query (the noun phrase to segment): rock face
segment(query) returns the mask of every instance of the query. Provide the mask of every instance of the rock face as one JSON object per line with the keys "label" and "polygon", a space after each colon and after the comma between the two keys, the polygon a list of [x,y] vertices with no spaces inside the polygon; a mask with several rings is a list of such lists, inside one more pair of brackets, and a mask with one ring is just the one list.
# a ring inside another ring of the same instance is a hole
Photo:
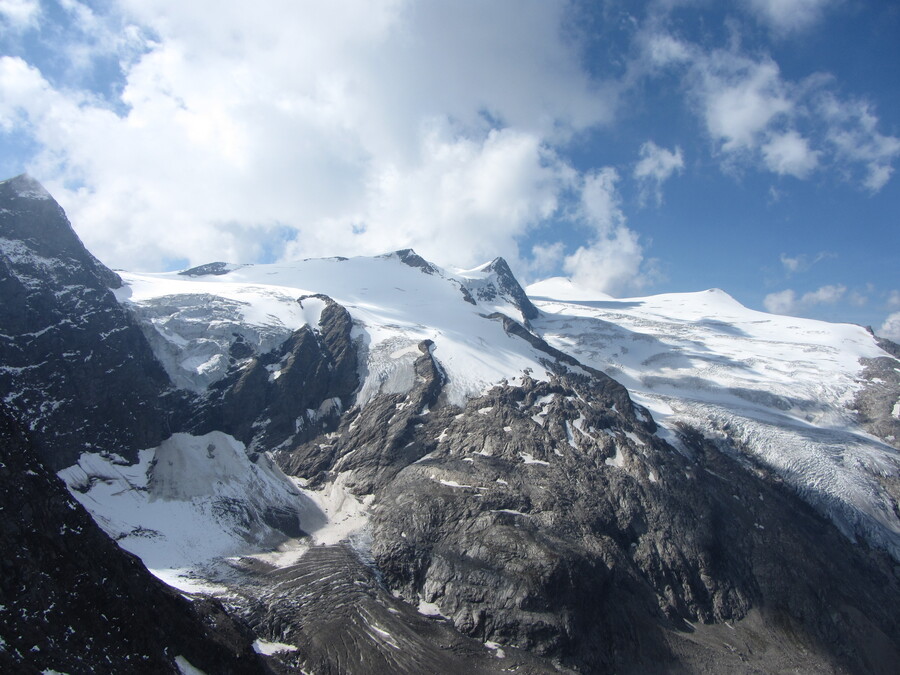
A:
{"label": "rock face", "polygon": [[[685,429],[683,453],[656,436],[643,410],[632,405],[623,388],[612,380],[561,371],[553,382],[526,381],[520,386],[499,386],[462,408],[436,406],[441,380],[432,374],[427,351],[419,360],[420,386],[401,400],[384,397],[363,410],[321,455],[302,446],[286,465],[297,471],[306,460],[317,467],[350,472],[349,482],[362,494],[375,493],[371,553],[385,583],[412,604],[433,604],[462,634],[535,653],[578,672],[768,672],[777,665],[807,672],[888,672],[900,653],[895,646],[900,629],[895,613],[877,600],[884,591],[896,598],[900,590],[888,557],[857,548],[762,469],[741,465],[712,443]],[[746,646],[733,650],[691,644],[704,627],[728,622]],[[753,612],[763,612],[770,618],[761,627]]]}
{"label": "rock face", "polygon": [[887,340],[880,339],[878,344],[892,356],[864,360],[864,370],[861,377],[866,384],[856,396],[853,407],[859,415],[860,422],[864,428],[895,448],[900,449],[900,369],[900,346]]}
{"label": "rock face", "polygon": [[470,280],[466,287],[478,300],[489,301],[499,298],[505,299],[520,311],[525,322],[537,318],[539,313],[518,282],[508,264],[502,257],[498,257],[481,269],[485,276],[482,280]]}
{"label": "rock face", "polygon": [[229,616],[218,602],[199,597],[186,599],[151,576],[137,558],[121,550],[97,526],[89,514],[69,496],[62,483],[36,459],[37,448],[29,443],[25,432],[0,405],[0,544],[4,552],[0,567],[0,670],[10,673],[65,672],[73,675],[106,672],[179,673],[186,663],[209,673],[264,673],[265,667],[251,648],[253,637],[246,627]]}
{"label": "rock face", "polygon": [[303,326],[276,348],[232,367],[224,378],[211,384],[195,420],[189,423],[201,433],[216,430],[223,430],[254,448],[273,449],[287,442],[295,444],[305,441],[333,428],[358,387],[357,347],[351,339],[352,320],[345,309],[326,296],[299,298],[298,303],[313,300],[325,303],[317,327]]}
{"label": "rock face", "polygon": [[120,286],[122,280],[88,253],[75,234],[61,208],[37,182],[25,175],[0,183],[0,343],[0,391],[16,417],[26,420],[41,457],[53,471],[73,464],[83,451],[113,452],[133,460],[138,449],[155,445],[169,432],[165,396],[170,384],[134,319],[120,306],[110,289]]}

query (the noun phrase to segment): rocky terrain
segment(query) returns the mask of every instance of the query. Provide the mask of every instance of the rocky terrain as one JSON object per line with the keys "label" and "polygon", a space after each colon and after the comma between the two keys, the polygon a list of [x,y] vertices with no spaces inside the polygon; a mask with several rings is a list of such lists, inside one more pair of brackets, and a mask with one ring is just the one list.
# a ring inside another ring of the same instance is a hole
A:
{"label": "rocky terrain", "polygon": [[266,673],[266,666],[251,647],[255,638],[244,624],[233,619],[217,601],[200,596],[184,596],[154,578],[137,558],[117,546],[95,523],[89,514],[70,497],[63,483],[43,466],[25,432],[2,406],[0,413],[0,542],[4,553],[0,565],[0,670],[9,673],[62,672],[76,674],[127,672],[180,673],[191,667],[210,673]]}
{"label": "rocky terrain", "polygon": [[[21,561],[0,599],[0,658],[20,669],[104,672],[105,664],[77,644],[113,639],[101,616],[115,616],[124,636],[136,620],[121,607],[153,606],[159,614],[143,614],[143,639],[120,637],[112,659],[154,659],[161,672],[183,667],[176,655],[203,672],[364,673],[755,673],[894,673],[900,660],[900,513],[897,509],[897,354],[861,329],[751,313],[721,294],[621,302],[540,299],[543,291],[525,293],[502,258],[473,270],[443,271],[407,249],[376,258],[318,260],[275,266],[205,265],[179,274],[115,275],[86,253],[57,205],[32,179],[22,177],[0,184],[0,290],[13,299],[0,314],[0,393],[6,406],[2,487],[15,503],[59,503],[38,522],[3,514],[3,526]],[[48,573],[59,591],[52,597],[27,593]],[[158,577],[188,593],[190,601],[157,582],[130,551]],[[53,575],[59,560],[87,571]],[[83,579],[119,579],[101,592]],[[36,619],[40,604],[64,613]],[[60,473],[72,496],[41,465]],[[88,537],[75,554],[70,537]]]}

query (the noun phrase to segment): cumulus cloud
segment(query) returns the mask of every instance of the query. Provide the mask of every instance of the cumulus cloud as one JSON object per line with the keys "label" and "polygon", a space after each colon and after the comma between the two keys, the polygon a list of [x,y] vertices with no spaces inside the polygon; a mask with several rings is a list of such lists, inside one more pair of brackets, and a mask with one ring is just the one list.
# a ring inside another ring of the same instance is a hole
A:
{"label": "cumulus cloud", "polygon": [[835,0],[745,0],[745,5],[777,33],[784,34],[805,29],[816,23],[821,17],[827,7],[835,4]]}
{"label": "cumulus cloud", "polygon": [[615,168],[605,167],[586,176],[581,191],[580,215],[583,222],[593,232],[589,243],[564,258],[564,269],[576,284],[584,288],[613,295],[621,295],[641,288],[648,283],[647,275],[641,270],[644,263],[643,248],[636,233],[626,226],[626,219],[620,207],[620,198],[617,187],[620,177]]}
{"label": "cumulus cloud", "polygon": [[877,129],[878,119],[868,102],[857,100],[841,100],[828,92],[819,99],[819,109],[822,115],[829,123],[827,138],[840,162],[849,174],[857,164],[864,167],[863,185],[872,192],[878,192],[889,180],[893,172],[892,162],[900,156],[900,137],[882,135]]}
{"label": "cumulus cloud", "polygon": [[[746,52],[737,38],[725,49],[712,49],[681,39],[666,29],[664,21],[658,19],[638,35],[638,43],[641,48],[640,71],[651,78],[662,72],[681,72],[688,99],[719,154],[725,169],[751,166],[768,170],[775,174],[807,179],[815,172],[827,168],[875,193],[882,189],[893,173],[893,163],[900,155],[900,137],[882,134],[879,128],[879,119],[872,105],[864,100],[838,96],[830,89],[833,80],[824,73],[794,82],[784,77],[777,62],[770,55]],[[801,3],[778,2],[771,7],[783,7],[785,17],[813,14],[801,12]]]}
{"label": "cumulus cloud", "polygon": [[556,242],[549,244],[537,244],[532,247],[531,256],[531,260],[527,275],[528,279],[541,277],[552,273],[559,267],[563,260],[565,255],[565,248],[563,242]]}
{"label": "cumulus cloud", "polygon": [[10,28],[17,31],[23,31],[29,28],[36,26],[40,10],[40,4],[38,0],[0,0],[0,23],[4,23]]}
{"label": "cumulus cloud", "polygon": [[790,131],[779,134],[773,134],[761,148],[765,162],[769,169],[775,173],[782,175],[791,175],[797,178],[804,179],[815,169],[818,163],[819,152],[811,150],[808,141],[795,131]]}
{"label": "cumulus cloud", "polygon": [[887,317],[877,332],[878,335],[889,339],[895,342],[900,342],[900,312],[894,312]]}
{"label": "cumulus cloud", "polygon": [[652,196],[657,205],[661,205],[663,200],[662,193],[662,184],[674,174],[682,171],[684,167],[684,162],[681,148],[677,146],[671,151],[658,146],[652,141],[647,140],[640,148],[640,160],[635,167],[633,175],[641,184],[641,193],[642,201],[645,201]]}
{"label": "cumulus cloud", "polygon": [[518,250],[524,236],[543,225],[579,192],[582,179],[552,150],[574,133],[610,121],[616,96],[583,72],[576,45],[562,38],[563,4],[528,0],[433,2],[342,0],[274,1],[251,12],[238,3],[119,0],[102,18],[74,0],[66,4],[82,28],[85,59],[101,57],[90,48],[116,22],[125,40],[117,46],[124,79],[112,96],[55,87],[46,75],[20,59],[7,57],[0,62],[0,125],[30,136],[41,148],[29,167],[61,201],[88,246],[110,265],[150,270],[186,257],[191,264],[216,259],[252,261],[284,248],[289,256],[370,253],[413,245],[439,263],[465,265],[498,255],[526,260],[531,252]]}
{"label": "cumulus cloud", "polygon": [[722,151],[731,152],[754,149],[758,144],[761,133],[780,117],[790,113],[794,106],[776,63],[768,58],[757,61],[726,52],[718,52],[697,64],[700,94],[705,122],[710,136],[720,142]]}
{"label": "cumulus cloud", "polygon": [[785,290],[769,294],[764,298],[763,303],[766,310],[772,313],[791,315],[804,313],[817,305],[826,304],[834,304],[838,302],[845,296],[847,289],[844,285],[838,284],[836,285],[825,285],[814,291],[808,292],[800,296],[792,289]]}
{"label": "cumulus cloud", "polygon": [[900,308],[900,290],[894,290],[890,291],[888,295],[886,305],[890,309]]}

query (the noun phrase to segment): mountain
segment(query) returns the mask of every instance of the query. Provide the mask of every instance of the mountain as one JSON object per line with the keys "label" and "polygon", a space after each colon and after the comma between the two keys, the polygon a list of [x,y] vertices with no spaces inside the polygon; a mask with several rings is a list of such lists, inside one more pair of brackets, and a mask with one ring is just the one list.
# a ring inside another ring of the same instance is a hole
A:
{"label": "mountain", "polygon": [[[502,258],[472,270],[444,270],[407,249],[377,257],[337,258],[268,265],[212,263],[180,272],[156,274],[111,273],[84,250],[58,206],[34,180],[22,177],[0,184],[0,283],[6,300],[0,325],[0,396],[31,439],[21,452],[31,463],[0,475],[21,502],[38,502],[49,488],[20,478],[49,466],[117,547],[137,556],[155,576],[185,592],[215,596],[275,672],[357,673],[746,672],[891,673],[900,659],[900,536],[897,353],[862,328],[754,313],[720,291],[617,300],[592,296],[558,279],[524,290]],[[53,513],[43,539],[26,540],[34,574],[63,534]],[[13,632],[25,621],[0,622],[0,654],[9,654]],[[1,616],[22,593],[11,585]],[[94,547],[85,547],[78,564],[92,565]],[[92,638],[98,627],[85,623],[81,637]],[[139,564],[127,576],[147,575]]]}

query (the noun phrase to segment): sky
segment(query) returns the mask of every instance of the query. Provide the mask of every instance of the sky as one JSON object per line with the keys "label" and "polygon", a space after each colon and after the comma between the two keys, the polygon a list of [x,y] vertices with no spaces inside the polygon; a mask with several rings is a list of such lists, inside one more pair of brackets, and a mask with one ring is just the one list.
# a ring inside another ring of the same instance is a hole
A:
{"label": "sky", "polygon": [[749,307],[772,312],[870,325],[882,336],[900,340],[900,64],[900,3],[887,0],[266,0],[252,4],[223,0],[0,0],[0,178],[28,172],[55,195],[88,248],[111,268],[160,272],[213,261],[253,263],[338,255],[370,255],[410,247],[439,265],[469,268],[503,255],[524,284],[560,274],[593,291],[620,297],[721,288]]}

